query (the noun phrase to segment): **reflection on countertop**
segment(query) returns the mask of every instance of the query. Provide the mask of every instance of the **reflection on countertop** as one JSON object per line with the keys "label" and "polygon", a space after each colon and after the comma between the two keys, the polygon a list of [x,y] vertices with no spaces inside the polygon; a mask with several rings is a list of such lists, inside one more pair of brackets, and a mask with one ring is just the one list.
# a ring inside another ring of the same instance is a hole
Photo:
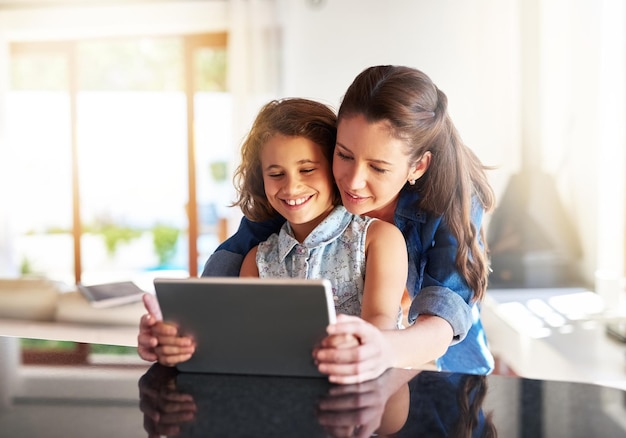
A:
{"label": "reflection on countertop", "polygon": [[607,335],[607,323],[618,320],[626,320],[626,308],[611,308],[607,310],[598,294],[583,288],[547,288],[543,289],[507,289],[489,290],[481,311],[483,322],[493,353],[510,367],[517,375],[530,378],[595,383],[626,390],[626,344]]}
{"label": "reflection on countertop", "polygon": [[590,384],[499,376],[481,376],[413,370],[392,369],[378,379],[357,385],[332,385],[324,379],[306,378],[191,374],[182,374],[171,368],[147,364],[28,365],[21,362],[19,338],[0,337],[0,430],[3,436],[25,436],[52,437],[87,435],[91,437],[133,436],[297,436],[301,437],[368,436],[377,431],[378,436],[485,436],[520,437],[525,436],[626,437],[626,391]]}

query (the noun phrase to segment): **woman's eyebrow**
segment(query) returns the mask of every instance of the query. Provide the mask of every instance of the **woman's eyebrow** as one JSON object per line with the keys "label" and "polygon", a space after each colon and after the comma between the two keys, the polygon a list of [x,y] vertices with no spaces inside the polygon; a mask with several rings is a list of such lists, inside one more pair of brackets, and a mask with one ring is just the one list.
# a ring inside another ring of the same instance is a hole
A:
{"label": "woman's eyebrow", "polygon": [[[393,164],[387,161],[381,159],[367,158],[366,159],[367,161],[372,163],[383,164],[389,166],[393,166]],[[336,142],[336,147],[340,147],[339,148],[348,152],[352,153],[352,151],[344,145],[339,142]]]}
{"label": "woman's eyebrow", "polygon": [[335,147],[338,147],[347,151],[351,152],[349,148],[348,148],[344,145],[341,143],[337,141]]}

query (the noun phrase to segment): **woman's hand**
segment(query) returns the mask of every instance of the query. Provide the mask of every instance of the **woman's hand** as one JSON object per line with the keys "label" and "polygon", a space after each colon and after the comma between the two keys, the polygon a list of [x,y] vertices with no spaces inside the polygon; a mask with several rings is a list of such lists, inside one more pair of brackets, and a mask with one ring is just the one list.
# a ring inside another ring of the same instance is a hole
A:
{"label": "woman's hand", "polygon": [[408,415],[410,403],[410,395],[407,382],[420,372],[416,370],[391,369],[376,379],[353,385],[333,385],[326,396],[320,399],[317,408],[317,416],[320,423],[331,437],[340,437],[345,436],[361,438],[369,437],[376,432],[381,436],[395,433],[403,427]]}
{"label": "woman's hand", "polygon": [[[383,332],[373,325],[358,317],[345,315],[337,315],[337,323],[329,325],[327,329],[328,335],[313,352],[319,371],[328,376],[330,382],[343,384],[354,384],[377,378],[395,363],[395,352]],[[349,339],[354,337],[359,342],[337,342],[337,339]]]}

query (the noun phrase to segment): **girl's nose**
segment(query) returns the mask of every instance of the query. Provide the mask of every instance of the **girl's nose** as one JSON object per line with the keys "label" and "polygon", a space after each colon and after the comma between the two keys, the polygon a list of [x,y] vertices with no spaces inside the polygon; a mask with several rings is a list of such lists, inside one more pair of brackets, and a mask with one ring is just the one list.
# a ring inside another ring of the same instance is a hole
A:
{"label": "girl's nose", "polygon": [[284,180],[283,191],[287,194],[297,194],[300,186],[301,184],[300,178],[299,178],[295,176],[287,176]]}

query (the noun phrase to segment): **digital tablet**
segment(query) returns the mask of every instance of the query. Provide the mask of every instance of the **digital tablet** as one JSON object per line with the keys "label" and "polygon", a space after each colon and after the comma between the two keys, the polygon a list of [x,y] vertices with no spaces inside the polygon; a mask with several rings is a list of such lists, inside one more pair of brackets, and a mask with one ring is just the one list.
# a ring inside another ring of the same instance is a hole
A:
{"label": "digital tablet", "polygon": [[186,279],[158,278],[154,280],[156,295],[165,321],[176,324],[182,333],[196,339],[196,350],[191,359],[176,366],[182,372],[312,377],[322,377],[313,363],[312,349],[326,334],[327,325],[336,321],[331,283],[327,280],[277,279],[223,277],[203,277]]}
{"label": "digital tablet", "polygon": [[77,288],[89,302],[92,307],[101,308],[105,308],[138,302],[142,300],[142,295],[146,293],[133,282],[129,281],[118,282],[90,285],[78,284]]}

